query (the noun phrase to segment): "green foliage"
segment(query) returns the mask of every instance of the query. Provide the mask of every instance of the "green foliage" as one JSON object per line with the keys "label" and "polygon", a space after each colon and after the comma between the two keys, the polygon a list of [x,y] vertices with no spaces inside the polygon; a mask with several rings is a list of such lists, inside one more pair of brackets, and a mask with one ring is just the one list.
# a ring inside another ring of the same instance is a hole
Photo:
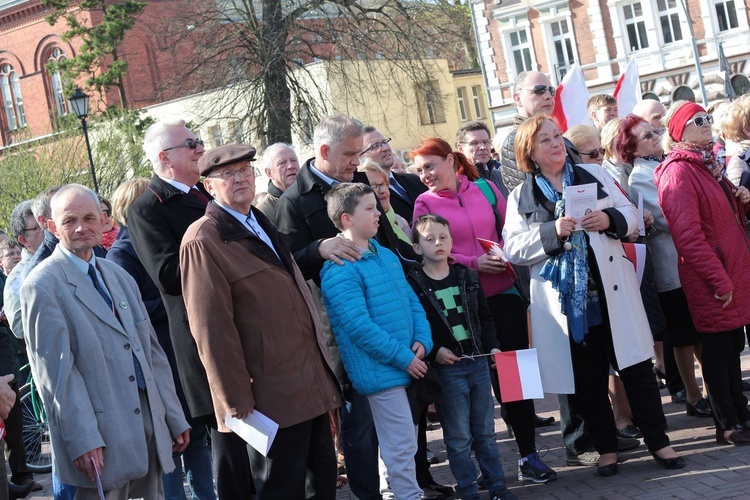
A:
{"label": "green foliage", "polygon": [[[43,140],[24,140],[20,138],[14,147],[6,149],[0,157],[0,202],[0,227],[8,227],[11,210],[20,202],[31,198],[48,187],[74,182],[93,187],[86,147],[80,121],[73,116],[74,120],[63,120],[67,126],[54,136]],[[154,121],[149,117],[144,117],[141,112],[128,110],[109,110],[89,125],[89,131],[95,166],[101,194],[109,197],[120,183],[135,176],[149,176],[153,172],[142,152],[142,141],[145,130]]]}
{"label": "green foliage", "polygon": [[[65,81],[72,85],[73,80],[81,76],[86,76],[85,86],[101,94],[111,87],[117,87],[123,108],[127,107],[125,97],[122,77],[127,70],[127,62],[118,58],[117,50],[123,41],[128,30],[133,27],[137,18],[147,3],[130,0],[118,3],[112,3],[105,0],[85,0],[78,2],[74,0],[42,0],[42,4],[55,10],[45,18],[49,24],[54,25],[60,18],[64,19],[68,27],[62,37],[67,40],[78,38],[83,42],[76,56],[59,61],[49,63],[50,71],[60,71],[65,77]],[[90,23],[81,13],[87,11],[97,22]],[[81,9],[69,10],[77,4]],[[93,13],[102,13],[94,17]],[[65,91],[72,91],[71,87]]]}

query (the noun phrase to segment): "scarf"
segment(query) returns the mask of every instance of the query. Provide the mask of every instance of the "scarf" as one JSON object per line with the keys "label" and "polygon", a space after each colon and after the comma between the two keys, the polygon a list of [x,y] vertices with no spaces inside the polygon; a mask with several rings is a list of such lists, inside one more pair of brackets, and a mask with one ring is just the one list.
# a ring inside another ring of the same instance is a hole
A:
{"label": "scarf", "polygon": [[[559,300],[561,304],[562,313],[566,315],[569,329],[573,339],[577,343],[581,343],[588,332],[587,310],[588,284],[587,245],[583,231],[574,231],[569,238],[572,248],[547,259],[540,272],[540,276],[550,282],[555,290],[559,291]],[[549,202],[555,203],[555,220],[565,214],[565,188],[573,183],[573,173],[571,164],[566,162],[562,175],[563,193],[562,198],[557,192],[553,185],[541,174],[536,175],[535,182]]]}
{"label": "scarf", "polygon": [[676,143],[674,148],[701,154],[704,166],[708,169],[712,176],[717,179],[721,179],[725,165],[722,165],[717,159],[717,157],[713,149],[714,145],[713,141],[705,146],[683,141]]}

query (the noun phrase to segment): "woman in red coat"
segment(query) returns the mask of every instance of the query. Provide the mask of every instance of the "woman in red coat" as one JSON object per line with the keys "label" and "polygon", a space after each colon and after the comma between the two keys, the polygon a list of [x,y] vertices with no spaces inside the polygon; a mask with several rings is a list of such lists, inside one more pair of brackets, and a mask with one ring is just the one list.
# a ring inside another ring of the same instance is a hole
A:
{"label": "woman in red coat", "polygon": [[703,344],[703,374],[707,384],[717,427],[717,442],[739,445],[750,444],[750,412],[741,385],[740,353],[744,347],[743,327],[750,323],[750,247],[744,222],[750,207],[750,192],[744,188],[735,188],[721,173],[712,150],[713,143],[711,127],[712,119],[701,106],[691,102],[679,101],[671,107],[665,118],[668,131],[664,138],[664,149],[669,155],[655,170],[654,178],[658,191],[658,198],[678,252],[678,271],[692,317]]}

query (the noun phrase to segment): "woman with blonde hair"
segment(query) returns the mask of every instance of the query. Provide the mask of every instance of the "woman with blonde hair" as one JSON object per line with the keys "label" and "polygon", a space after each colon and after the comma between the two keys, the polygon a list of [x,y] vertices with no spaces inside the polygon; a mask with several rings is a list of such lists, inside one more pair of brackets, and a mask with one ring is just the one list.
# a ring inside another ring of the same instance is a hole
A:
{"label": "woman with blonde hair", "polygon": [[735,143],[735,154],[731,156],[726,168],[726,175],[735,186],[744,186],[750,188],[750,94],[745,94],[732,103],[725,112],[721,124],[721,129],[725,138]]}
{"label": "woman with blonde hair", "polygon": [[411,236],[411,230],[407,221],[396,213],[390,203],[390,184],[387,173],[379,164],[368,158],[367,158],[359,164],[358,171],[366,174],[369,184],[373,189],[385,212],[386,216],[398,238],[408,244],[412,244]]}
{"label": "woman with blonde hair", "polygon": [[567,130],[563,135],[567,139],[575,146],[581,156],[583,163],[594,163],[601,166],[604,158],[604,150],[601,145],[601,141],[599,132],[595,127],[587,125],[575,125]]}
{"label": "woman with blonde hair", "polygon": [[606,123],[600,133],[600,139],[602,148],[604,152],[602,166],[611,177],[622,185],[623,185],[627,185],[627,181],[623,184],[622,181],[625,177],[623,170],[624,162],[618,157],[616,140],[619,132],[619,125],[622,120],[621,118],[616,118]]}

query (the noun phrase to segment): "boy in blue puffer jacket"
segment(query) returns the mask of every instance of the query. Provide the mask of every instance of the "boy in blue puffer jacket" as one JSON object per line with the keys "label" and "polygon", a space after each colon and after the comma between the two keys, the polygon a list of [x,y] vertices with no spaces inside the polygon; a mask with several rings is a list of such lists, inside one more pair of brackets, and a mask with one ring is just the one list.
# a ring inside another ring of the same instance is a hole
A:
{"label": "boy in blue puffer jacket", "polygon": [[358,183],[341,183],[326,194],[328,215],[344,237],[358,245],[362,254],[361,259],[341,265],[328,261],[321,271],[321,290],[344,366],[355,389],[368,398],[380,447],[381,457],[387,467],[391,488],[398,499],[418,500],[423,494],[416,480],[414,456],[417,450],[417,436],[406,392],[412,378],[422,378],[429,368],[422,360],[432,348],[431,332],[422,306],[406,280],[397,256],[372,239],[377,233],[380,215],[375,194],[371,187]]}

